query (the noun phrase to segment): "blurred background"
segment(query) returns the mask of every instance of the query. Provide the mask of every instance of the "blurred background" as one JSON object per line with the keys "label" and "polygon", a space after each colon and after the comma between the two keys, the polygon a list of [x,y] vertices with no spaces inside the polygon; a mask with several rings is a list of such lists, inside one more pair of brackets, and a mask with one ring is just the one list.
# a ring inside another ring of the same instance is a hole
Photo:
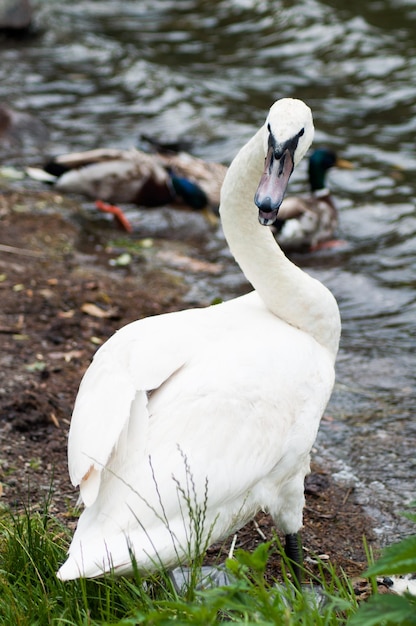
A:
{"label": "blurred background", "polygon": [[[416,0],[369,0],[365,2],[334,0],[119,0],[83,1],[33,0],[30,29],[0,34],[0,102],[34,118],[30,131],[0,140],[0,166],[41,165],[46,156],[98,147],[138,147],[143,132],[164,141],[187,140],[194,155],[226,164],[260,125],[274,100],[287,96],[304,99],[313,110],[316,132],[314,146],[328,146],[355,165],[353,170],[332,169],[327,179],[340,213],[339,236],[348,243],[342,249],[296,256],[294,260],[327,285],[339,301],[344,326],[337,370],[337,384],[318,438],[314,458],[331,465],[337,479],[355,485],[358,498],[373,517],[382,544],[408,531],[406,521],[397,514],[415,497],[416,443],[415,399],[416,279]],[[190,286],[189,302],[208,305],[214,295],[226,299],[246,289],[244,280],[230,258],[222,276],[199,278],[197,286]],[[306,158],[292,177],[289,194],[308,191]],[[205,254],[225,249],[220,233],[214,233]]]}

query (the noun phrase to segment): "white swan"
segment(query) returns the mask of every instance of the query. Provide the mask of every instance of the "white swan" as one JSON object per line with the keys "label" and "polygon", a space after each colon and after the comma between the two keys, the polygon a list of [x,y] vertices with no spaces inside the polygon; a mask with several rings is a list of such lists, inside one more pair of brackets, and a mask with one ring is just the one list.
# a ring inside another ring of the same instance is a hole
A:
{"label": "white swan", "polygon": [[[238,154],[229,168],[222,190],[220,212],[225,235],[236,259],[256,291],[222,304],[146,318],[123,327],[99,349],[80,386],[69,434],[69,470],[73,485],[79,485],[84,507],[66,559],[58,573],[60,580],[98,576],[111,569],[123,575],[132,571],[132,552],[140,571],[153,570],[162,564],[168,568],[191,557],[205,541],[215,542],[244,524],[261,508],[270,512],[277,526],[293,541],[302,523],[305,475],[309,470],[309,457],[321,417],[333,387],[335,361],[341,324],[337,305],[330,291],[290,262],[277,245],[268,227],[274,220],[293,169],[309,147],[314,134],[311,111],[301,100],[281,99],[272,106],[265,124]],[[199,511],[204,523],[202,531],[190,518],[189,508]]]}

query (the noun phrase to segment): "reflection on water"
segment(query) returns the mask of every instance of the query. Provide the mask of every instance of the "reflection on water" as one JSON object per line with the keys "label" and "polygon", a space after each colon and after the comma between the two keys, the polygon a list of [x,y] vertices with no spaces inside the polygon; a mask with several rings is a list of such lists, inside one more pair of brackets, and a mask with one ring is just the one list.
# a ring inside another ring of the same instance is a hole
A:
{"label": "reflection on water", "polygon": [[[55,3],[50,0],[38,0],[36,36],[23,40],[0,40],[0,100],[38,115],[50,128],[49,153],[103,146],[127,147],[137,142],[142,131],[166,139],[184,135],[192,140],[194,154],[227,163],[260,123],[274,98],[293,95],[306,100],[313,109],[317,131],[315,145],[328,144],[356,165],[353,171],[332,171],[329,180],[341,211],[340,234],[350,245],[342,252],[295,259],[332,289],[341,306],[343,330],[336,389],[318,440],[319,454],[338,469],[349,467],[360,482],[359,495],[371,510],[378,504],[377,521],[385,541],[407,527],[402,520],[390,516],[414,496],[412,481],[415,472],[414,369],[416,256],[415,174],[416,98],[416,2],[412,0],[371,0],[367,2],[332,0],[271,1],[249,0],[158,0]],[[190,300],[209,301],[214,291],[226,298],[246,287],[238,271],[231,263],[225,275],[191,287]],[[303,163],[292,179],[291,192],[299,192],[305,187],[306,175]],[[205,253],[229,258],[219,237]],[[35,147],[23,146],[24,157],[36,163]],[[22,163],[21,148],[7,155],[8,162]]]}

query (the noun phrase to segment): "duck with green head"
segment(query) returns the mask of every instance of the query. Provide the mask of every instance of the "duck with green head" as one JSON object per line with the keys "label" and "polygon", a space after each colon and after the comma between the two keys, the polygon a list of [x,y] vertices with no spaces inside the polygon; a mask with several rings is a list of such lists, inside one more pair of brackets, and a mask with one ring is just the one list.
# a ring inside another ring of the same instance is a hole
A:
{"label": "duck with green head", "polygon": [[119,207],[112,204],[133,203],[143,207],[156,207],[166,205],[202,211],[210,223],[217,223],[218,208],[220,200],[220,190],[227,168],[222,164],[205,161],[185,152],[159,152],[147,153],[134,148],[129,150],[100,148],[87,151],[59,155],[47,163],[43,169],[27,168],[27,173],[33,178],[54,184],[59,191],[66,193],[78,193],[97,200],[96,205],[100,210],[114,214],[126,230],[132,230],[130,225]]}
{"label": "duck with green head", "polygon": [[351,169],[353,164],[343,159],[339,159],[334,151],[326,148],[320,148],[313,151],[309,159],[308,174],[311,194],[307,197],[294,196],[285,198],[279,210],[279,217],[271,227],[280,246],[287,251],[311,251],[335,246],[337,242],[334,237],[338,224],[338,213],[332,196],[326,185],[326,174],[330,168],[335,167]]}

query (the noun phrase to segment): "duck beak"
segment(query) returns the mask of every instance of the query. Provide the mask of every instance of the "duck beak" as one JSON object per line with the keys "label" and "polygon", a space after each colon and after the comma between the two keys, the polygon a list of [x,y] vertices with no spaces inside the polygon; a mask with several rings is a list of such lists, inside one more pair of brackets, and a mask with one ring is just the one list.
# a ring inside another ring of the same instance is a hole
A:
{"label": "duck beak", "polygon": [[335,166],[339,168],[346,169],[354,169],[354,164],[349,161],[345,159],[343,159],[337,158],[336,163],[335,161]]}
{"label": "duck beak", "polygon": [[269,145],[265,163],[265,167],[258,186],[254,199],[254,201],[259,210],[258,220],[262,225],[269,226],[273,224],[276,220],[279,208],[283,200],[289,180],[294,168],[293,152],[287,147],[280,153],[278,159],[273,145]]}

